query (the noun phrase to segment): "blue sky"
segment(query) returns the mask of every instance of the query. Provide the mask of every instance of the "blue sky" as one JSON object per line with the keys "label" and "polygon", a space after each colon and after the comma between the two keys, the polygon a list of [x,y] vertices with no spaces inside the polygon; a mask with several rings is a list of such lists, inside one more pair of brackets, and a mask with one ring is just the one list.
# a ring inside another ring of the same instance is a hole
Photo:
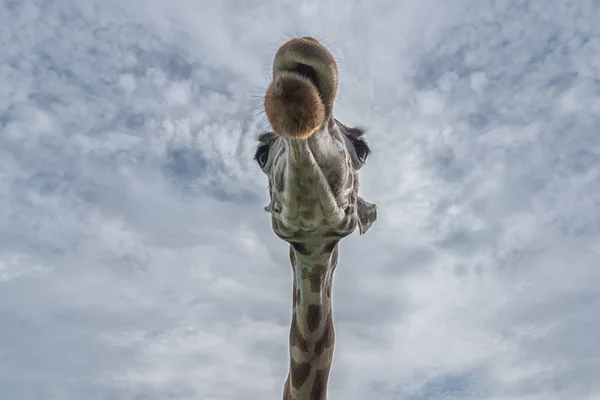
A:
{"label": "blue sky", "polygon": [[291,309],[291,276],[286,245],[270,231],[266,179],[253,163],[254,135],[268,125],[259,110],[274,51],[294,33],[321,37],[340,61],[340,85],[334,115],[348,125],[365,124],[373,153],[361,174],[361,196],[379,205],[379,220],[365,236],[350,235],[342,244],[333,293],[337,343],[330,385],[330,399],[383,399],[590,400],[600,398],[600,321],[600,135],[600,4],[596,0],[496,1],[311,1],[79,0],[6,0],[0,7],[0,394],[6,399],[166,399],[237,400],[278,398],[287,372],[287,339]]}

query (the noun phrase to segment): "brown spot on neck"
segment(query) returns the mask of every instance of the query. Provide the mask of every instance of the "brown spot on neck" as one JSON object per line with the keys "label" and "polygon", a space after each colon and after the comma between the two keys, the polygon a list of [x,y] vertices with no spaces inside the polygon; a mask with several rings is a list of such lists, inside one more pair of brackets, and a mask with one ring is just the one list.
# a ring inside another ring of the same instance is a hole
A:
{"label": "brown spot on neck", "polygon": [[316,371],[314,380],[310,394],[310,400],[327,400],[327,395],[326,391],[329,375],[330,365],[323,368]]}
{"label": "brown spot on neck", "polygon": [[323,333],[320,337],[315,344],[314,348],[314,352],[316,356],[320,356],[325,350],[330,349],[334,346],[335,338],[335,333],[332,315],[332,312],[330,311],[327,318],[323,329]]}
{"label": "brown spot on neck", "polygon": [[310,304],[307,309],[306,320],[307,326],[310,332],[314,332],[318,328],[321,318],[322,310],[322,306],[318,304]]}
{"label": "brown spot on neck", "polygon": [[291,324],[289,341],[290,345],[297,348],[304,353],[308,352],[308,345],[302,334],[299,329],[296,321],[297,317],[295,313],[294,313]]}
{"label": "brown spot on neck", "polygon": [[284,384],[283,391],[283,400],[293,400],[290,387],[290,375],[288,372],[288,375]]}
{"label": "brown spot on neck", "polygon": [[302,279],[308,280],[310,284],[310,288],[312,292],[317,293],[321,292],[323,282],[326,277],[327,267],[324,265],[317,264],[310,269],[306,269],[302,271]]}
{"label": "brown spot on neck", "polygon": [[311,369],[310,364],[306,363],[296,363],[292,358],[290,361],[291,383],[294,388],[300,389],[307,379],[310,373]]}

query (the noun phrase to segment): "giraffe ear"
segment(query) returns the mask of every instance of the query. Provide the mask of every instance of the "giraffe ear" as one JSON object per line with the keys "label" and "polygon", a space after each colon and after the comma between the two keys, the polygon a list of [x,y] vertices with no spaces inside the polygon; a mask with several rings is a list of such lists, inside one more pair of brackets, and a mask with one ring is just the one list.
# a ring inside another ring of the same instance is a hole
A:
{"label": "giraffe ear", "polygon": [[360,235],[366,233],[367,231],[375,221],[377,218],[377,211],[376,204],[371,203],[366,201],[359,196],[358,196],[357,200],[357,204],[358,222]]}

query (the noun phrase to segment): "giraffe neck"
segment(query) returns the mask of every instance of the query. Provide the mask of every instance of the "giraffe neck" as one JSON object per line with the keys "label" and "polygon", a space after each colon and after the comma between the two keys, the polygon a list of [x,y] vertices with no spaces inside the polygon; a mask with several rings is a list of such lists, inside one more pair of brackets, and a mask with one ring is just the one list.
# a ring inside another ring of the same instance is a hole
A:
{"label": "giraffe neck", "polygon": [[293,288],[293,307],[289,346],[290,356],[290,364],[288,376],[284,386],[283,400],[327,400],[327,386],[333,355],[335,336],[332,315],[331,294],[333,275],[338,259],[338,241],[320,248],[317,256],[311,251],[303,251],[305,246],[294,244],[290,247],[290,258],[293,270],[294,283]]}

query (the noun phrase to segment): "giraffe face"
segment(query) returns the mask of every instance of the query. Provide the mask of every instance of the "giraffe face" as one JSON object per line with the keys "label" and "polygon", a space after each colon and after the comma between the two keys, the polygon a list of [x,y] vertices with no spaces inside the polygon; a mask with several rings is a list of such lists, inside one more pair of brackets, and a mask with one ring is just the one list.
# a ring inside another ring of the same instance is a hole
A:
{"label": "giraffe face", "polygon": [[358,226],[363,234],[376,219],[375,205],[367,202],[358,196],[358,172],[367,160],[370,150],[364,136],[364,129],[348,127],[332,117],[332,109],[337,89],[338,76],[336,62],[327,49],[313,38],[298,38],[285,43],[277,52],[273,65],[273,80],[265,95],[265,110],[273,131],[259,135],[255,159],[262,171],[268,176],[271,202],[266,208],[272,215],[273,229],[280,238],[290,242],[304,242],[313,238],[318,241],[328,237],[341,238],[351,233]]}

